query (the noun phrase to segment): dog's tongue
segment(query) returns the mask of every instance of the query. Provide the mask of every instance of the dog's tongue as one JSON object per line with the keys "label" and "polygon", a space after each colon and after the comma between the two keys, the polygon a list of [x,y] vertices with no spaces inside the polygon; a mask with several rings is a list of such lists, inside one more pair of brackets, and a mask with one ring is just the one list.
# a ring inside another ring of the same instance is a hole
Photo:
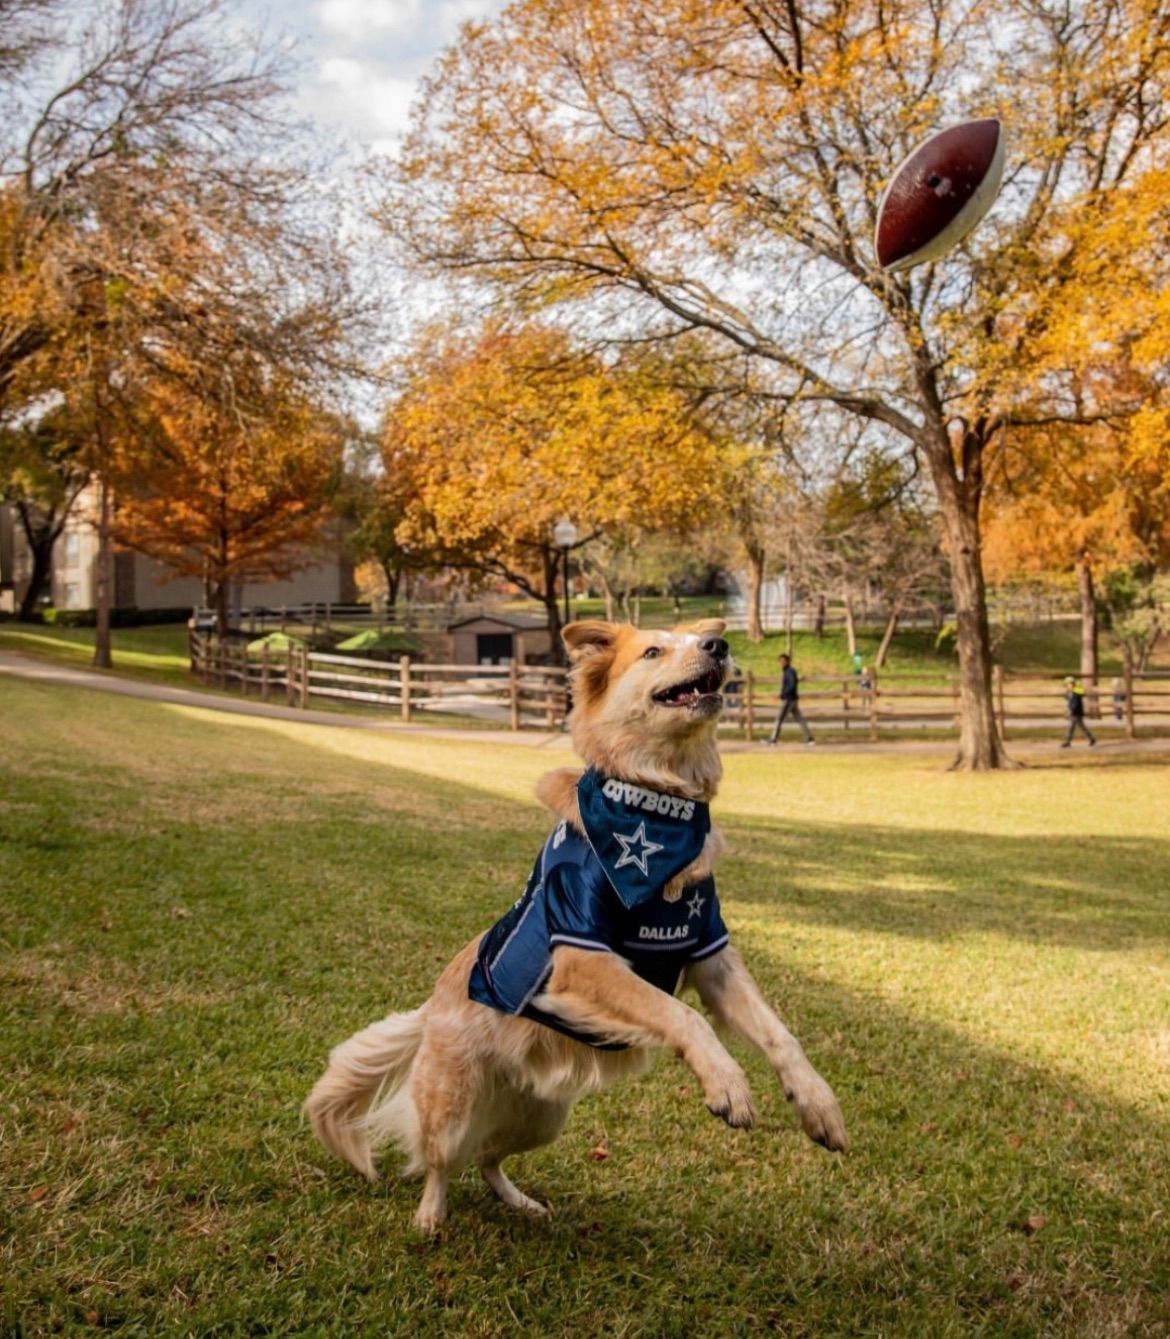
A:
{"label": "dog's tongue", "polygon": [[657,895],[665,884],[700,855],[710,828],[709,805],[604,776],[591,767],[578,782],[577,791],[582,823],[590,845],[622,903],[630,909]]}

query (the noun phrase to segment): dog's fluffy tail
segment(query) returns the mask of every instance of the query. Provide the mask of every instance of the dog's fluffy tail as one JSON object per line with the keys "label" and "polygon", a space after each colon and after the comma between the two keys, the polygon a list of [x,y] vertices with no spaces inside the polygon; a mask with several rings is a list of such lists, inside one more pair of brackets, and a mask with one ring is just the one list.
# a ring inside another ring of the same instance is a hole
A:
{"label": "dog's fluffy tail", "polygon": [[304,1103],[304,1109],[315,1135],[325,1147],[373,1181],[376,1177],[371,1136],[370,1108],[376,1103],[385,1108],[405,1084],[423,1036],[424,1009],[392,1015],[359,1032],[332,1050],[328,1067]]}

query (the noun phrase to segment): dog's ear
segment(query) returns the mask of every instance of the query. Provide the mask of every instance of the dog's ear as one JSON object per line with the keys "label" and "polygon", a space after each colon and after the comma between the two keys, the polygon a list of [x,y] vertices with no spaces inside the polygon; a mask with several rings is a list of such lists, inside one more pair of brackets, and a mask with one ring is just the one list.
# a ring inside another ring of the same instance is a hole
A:
{"label": "dog's ear", "polygon": [[612,650],[615,642],[616,630],[613,624],[599,620],[585,620],[567,624],[562,631],[562,638],[569,652],[571,661],[575,664],[589,657]]}
{"label": "dog's ear", "polygon": [[604,694],[616,651],[617,629],[613,624],[602,621],[581,621],[568,624],[561,633],[569,652],[571,667],[569,678],[575,700],[582,704],[594,702]]}
{"label": "dog's ear", "polygon": [[698,620],[692,623],[680,626],[679,631],[690,632],[702,637],[707,636],[719,636],[726,630],[726,621],[722,619],[711,618]]}

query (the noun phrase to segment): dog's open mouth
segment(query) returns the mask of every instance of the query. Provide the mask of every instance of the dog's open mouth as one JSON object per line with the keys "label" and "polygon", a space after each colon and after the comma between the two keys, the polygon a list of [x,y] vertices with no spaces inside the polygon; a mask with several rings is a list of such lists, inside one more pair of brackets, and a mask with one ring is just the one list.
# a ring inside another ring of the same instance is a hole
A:
{"label": "dog's open mouth", "polygon": [[712,669],[694,679],[674,685],[653,695],[653,699],[657,704],[669,707],[681,707],[718,706],[723,676],[719,670]]}

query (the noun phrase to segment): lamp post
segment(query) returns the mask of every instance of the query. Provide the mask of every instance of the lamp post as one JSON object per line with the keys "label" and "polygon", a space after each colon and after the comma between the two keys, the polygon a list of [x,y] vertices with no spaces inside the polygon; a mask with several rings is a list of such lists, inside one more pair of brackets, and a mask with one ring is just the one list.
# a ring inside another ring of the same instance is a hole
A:
{"label": "lamp post", "polygon": [[578,529],[570,520],[563,519],[555,525],[553,532],[554,544],[561,549],[563,557],[564,623],[567,625],[571,618],[570,607],[569,577],[569,552],[578,539]]}

